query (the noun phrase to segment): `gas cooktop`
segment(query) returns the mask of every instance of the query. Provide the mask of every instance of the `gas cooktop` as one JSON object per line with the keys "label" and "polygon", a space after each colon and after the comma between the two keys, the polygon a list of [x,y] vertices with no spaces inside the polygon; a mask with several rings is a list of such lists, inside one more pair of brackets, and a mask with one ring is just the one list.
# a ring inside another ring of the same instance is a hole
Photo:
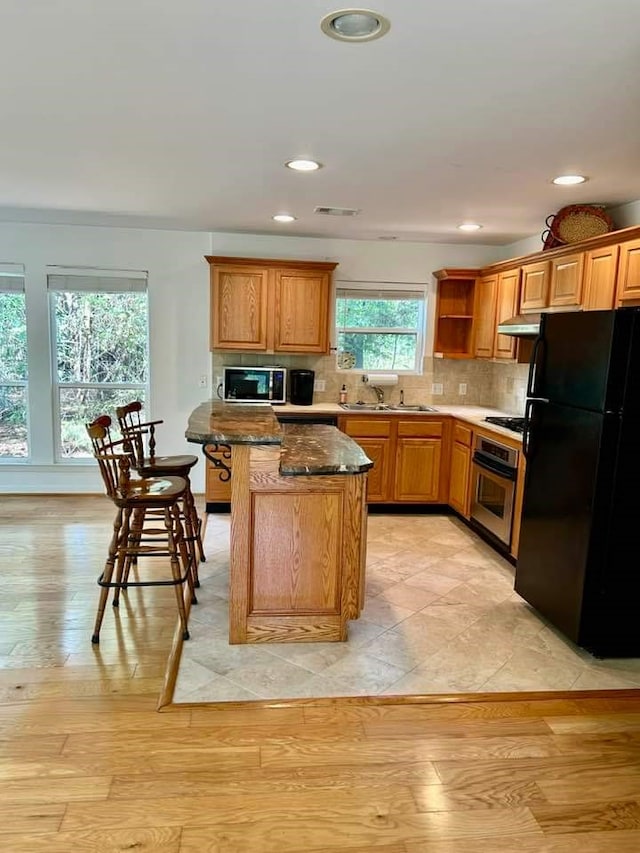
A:
{"label": "gas cooktop", "polygon": [[518,433],[523,433],[524,429],[524,417],[513,417],[489,416],[483,419],[488,423],[508,429]]}

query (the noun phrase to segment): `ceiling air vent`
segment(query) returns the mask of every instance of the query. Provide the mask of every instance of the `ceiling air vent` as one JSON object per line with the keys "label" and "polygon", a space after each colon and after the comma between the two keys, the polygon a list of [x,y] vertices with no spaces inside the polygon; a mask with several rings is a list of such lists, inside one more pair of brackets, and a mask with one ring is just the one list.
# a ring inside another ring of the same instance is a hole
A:
{"label": "ceiling air vent", "polygon": [[357,209],[341,208],[337,207],[317,206],[314,209],[314,213],[323,215],[338,216],[356,216],[360,211]]}

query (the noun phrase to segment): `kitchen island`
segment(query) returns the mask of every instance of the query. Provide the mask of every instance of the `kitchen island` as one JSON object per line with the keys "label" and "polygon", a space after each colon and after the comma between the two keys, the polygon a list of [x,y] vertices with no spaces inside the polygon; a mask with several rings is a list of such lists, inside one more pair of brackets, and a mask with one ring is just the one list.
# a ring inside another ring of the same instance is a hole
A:
{"label": "kitchen island", "polygon": [[247,405],[209,401],[196,408],[190,416],[186,436],[189,441],[201,444],[206,455],[209,447],[229,446],[232,464],[229,643],[346,641],[348,620],[358,618],[363,604],[366,549],[366,480],[372,463],[354,441],[330,425],[280,425],[269,404]]}

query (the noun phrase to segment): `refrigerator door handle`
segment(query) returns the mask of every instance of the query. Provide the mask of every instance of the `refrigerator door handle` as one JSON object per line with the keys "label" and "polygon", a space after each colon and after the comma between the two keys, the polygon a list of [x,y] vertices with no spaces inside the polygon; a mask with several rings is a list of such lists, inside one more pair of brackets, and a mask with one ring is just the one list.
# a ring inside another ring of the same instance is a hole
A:
{"label": "refrigerator door handle", "polygon": [[540,331],[540,332],[534,343],[529,366],[526,396],[532,398],[536,396],[535,386],[539,370],[539,353],[541,352],[544,342],[542,325]]}
{"label": "refrigerator door handle", "polygon": [[532,454],[531,449],[531,425],[533,409],[535,404],[539,404],[544,405],[550,403],[549,399],[533,397],[527,399],[525,407],[524,419],[522,452],[526,460],[530,459]]}

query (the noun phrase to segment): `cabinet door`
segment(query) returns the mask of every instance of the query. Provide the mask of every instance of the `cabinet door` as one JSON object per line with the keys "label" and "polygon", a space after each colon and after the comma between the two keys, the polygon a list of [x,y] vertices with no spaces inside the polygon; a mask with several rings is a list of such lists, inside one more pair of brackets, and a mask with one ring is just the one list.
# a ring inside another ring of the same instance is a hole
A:
{"label": "cabinet door", "polygon": [[584,260],[584,253],[579,252],[551,260],[551,274],[548,306],[553,307],[575,307],[582,304],[582,291]]}
{"label": "cabinet door", "polygon": [[267,269],[233,266],[213,266],[211,274],[211,349],[217,349],[249,351],[265,351],[267,347],[267,319],[268,273]]}
{"label": "cabinet door", "polygon": [[330,275],[325,272],[298,270],[274,270],[275,310],[274,350],[281,352],[295,352],[328,353],[328,327],[330,284]]}
{"label": "cabinet door", "polygon": [[620,253],[617,282],[616,301],[618,306],[623,306],[632,302],[635,304],[640,303],[640,240],[634,240],[620,245]]}
{"label": "cabinet door", "polygon": [[[206,464],[205,498],[207,503],[214,503],[216,502],[227,503],[231,501],[231,480],[223,481],[220,478],[221,469],[216,468],[212,462],[207,459]],[[231,467],[231,459],[223,457],[223,451],[211,453],[216,457],[221,459],[227,467]]]}
{"label": "cabinet door", "polygon": [[522,266],[522,285],[520,307],[522,313],[539,311],[547,307],[550,273],[550,261],[543,261]]}
{"label": "cabinet door", "polygon": [[496,310],[498,287],[498,275],[492,275],[477,280],[476,285],[474,313],[475,335],[475,345],[474,352],[476,358],[491,358],[494,353],[494,344],[496,320]]}
{"label": "cabinet door", "polygon": [[618,264],[619,247],[616,245],[586,252],[585,261],[583,303],[584,310],[607,310],[614,308],[615,298],[616,276]]}
{"label": "cabinet door", "polygon": [[452,446],[449,491],[449,504],[465,517],[469,518],[469,477],[471,452],[469,447],[454,441]]}
{"label": "cabinet door", "polygon": [[496,318],[494,331],[495,337],[493,348],[495,358],[514,359],[516,354],[516,340],[513,336],[497,335],[497,327],[501,322],[514,316],[517,312],[518,294],[520,279],[520,269],[500,273],[498,278]]}
{"label": "cabinet door", "polygon": [[398,501],[435,502],[439,501],[441,456],[442,441],[438,438],[398,438],[396,458],[396,468],[394,490],[394,498]]}
{"label": "cabinet door", "polygon": [[371,503],[380,502],[389,502],[391,498],[390,490],[391,474],[391,450],[392,444],[389,439],[363,438],[358,437],[354,439],[372,461],[374,463],[368,474],[367,495],[367,501]]}

